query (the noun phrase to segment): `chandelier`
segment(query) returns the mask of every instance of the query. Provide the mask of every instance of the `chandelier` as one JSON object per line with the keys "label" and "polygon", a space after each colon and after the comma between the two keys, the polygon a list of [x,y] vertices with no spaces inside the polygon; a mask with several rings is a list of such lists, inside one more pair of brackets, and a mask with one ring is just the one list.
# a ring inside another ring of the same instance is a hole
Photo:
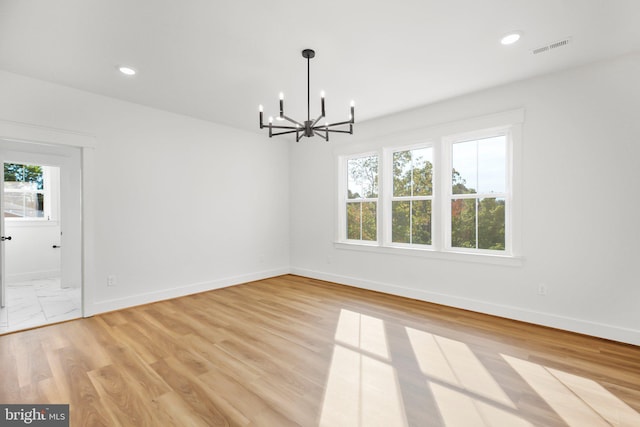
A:
{"label": "chandelier", "polygon": [[[325,116],[325,93],[321,91],[321,113],[315,120],[311,120],[310,115],[310,103],[309,99],[310,83],[309,77],[310,61],[315,55],[315,51],[311,49],[303,49],[302,56],[307,59],[307,120],[302,123],[292,119],[284,114],[284,94],[281,92],[279,96],[279,114],[275,119],[279,121],[288,121],[293,125],[273,125],[273,117],[269,117],[268,124],[265,125],[263,121],[263,106],[259,105],[259,111],[260,129],[267,127],[269,130],[269,137],[295,133],[297,143],[303,137],[309,137],[318,136],[322,138],[326,141],[329,141],[329,133],[344,133],[353,134],[354,114],[354,101],[351,100],[349,120],[340,122],[332,123],[325,122],[321,124],[319,123]],[[334,127],[347,126],[348,124],[348,129],[334,129]]]}

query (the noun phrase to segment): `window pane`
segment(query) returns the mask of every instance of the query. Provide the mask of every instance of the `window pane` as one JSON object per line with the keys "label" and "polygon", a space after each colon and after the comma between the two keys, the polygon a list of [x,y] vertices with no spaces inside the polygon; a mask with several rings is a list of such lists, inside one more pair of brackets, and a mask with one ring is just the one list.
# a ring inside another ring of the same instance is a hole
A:
{"label": "window pane", "polygon": [[368,156],[348,160],[347,168],[348,178],[348,193],[347,197],[350,199],[367,198],[376,198],[378,191],[378,156]]}
{"label": "window pane", "polygon": [[4,217],[9,218],[40,218],[44,217],[44,196],[42,193],[44,186],[42,167],[37,165],[29,165],[10,163],[4,163]]}
{"label": "window pane", "polygon": [[413,196],[427,196],[432,195],[432,148],[423,148],[421,149],[412,150],[413,180],[412,178],[413,186]]}
{"label": "window pane", "polygon": [[485,139],[456,143],[452,145],[452,194],[495,193],[504,193],[506,189],[506,136],[502,135]]}
{"label": "window pane", "polygon": [[478,248],[482,249],[505,250],[505,199],[485,198],[478,201]]}
{"label": "window pane", "polygon": [[410,228],[410,201],[394,201],[392,204],[392,242],[401,243],[411,243]]}
{"label": "window pane", "polygon": [[347,238],[355,240],[364,240],[373,241],[377,240],[377,202],[357,202],[347,203]]}
{"label": "window pane", "polygon": [[506,190],[506,136],[498,136],[478,141],[478,193],[504,193]]}
{"label": "window pane", "polygon": [[397,197],[407,196],[411,196],[411,180],[412,176],[411,151],[405,151],[393,152],[393,195]]}
{"label": "window pane", "polygon": [[367,202],[362,204],[362,240],[374,241],[377,240],[377,202]]}
{"label": "window pane", "polygon": [[360,209],[361,203],[347,203],[347,239],[353,239],[360,240],[360,236],[361,218]]}
{"label": "window pane", "polygon": [[432,148],[423,148],[419,149],[393,152],[393,175],[394,180],[393,193],[394,197],[423,196],[427,196],[432,194]]}
{"label": "window pane", "polygon": [[4,163],[4,178],[5,182],[22,182],[35,185],[34,190],[43,190],[43,174],[42,167],[37,165],[29,165],[9,163]]}
{"label": "window pane", "polygon": [[418,244],[431,245],[432,241],[431,236],[431,218],[432,214],[431,207],[431,200],[417,200],[412,202],[412,239],[411,243]]}
{"label": "window pane", "polygon": [[452,194],[467,194],[476,193],[477,185],[477,177],[478,173],[477,168],[477,141],[466,141],[452,144]]}
{"label": "window pane", "polygon": [[[39,218],[44,217],[44,199],[42,194],[33,192],[5,192],[4,197],[4,216],[7,218]],[[5,183],[9,185],[13,183]]]}
{"label": "window pane", "polygon": [[476,199],[455,199],[451,201],[451,246],[463,248],[476,248]]}

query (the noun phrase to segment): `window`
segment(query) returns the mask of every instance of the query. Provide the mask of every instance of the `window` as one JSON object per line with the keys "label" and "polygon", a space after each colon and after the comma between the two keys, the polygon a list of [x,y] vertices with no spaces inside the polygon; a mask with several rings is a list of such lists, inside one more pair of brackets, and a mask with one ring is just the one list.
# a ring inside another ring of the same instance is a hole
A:
{"label": "window", "polygon": [[451,181],[449,200],[450,211],[447,246],[453,249],[470,249],[500,251],[505,251],[506,247],[507,183],[507,135],[496,135],[485,138],[451,142],[451,161],[450,165]]}
{"label": "window", "polygon": [[346,213],[346,238],[350,240],[377,241],[377,217],[378,195],[378,155],[368,155],[360,157],[351,158],[347,160]]}
{"label": "window", "polygon": [[391,200],[391,242],[398,243],[432,245],[432,227],[431,223],[432,213],[433,185],[432,147],[424,147],[413,149],[393,152],[393,192]]}
{"label": "window", "polygon": [[4,187],[3,191],[4,203],[4,210],[3,215],[7,219],[50,220],[53,211],[52,207],[51,192],[52,174],[56,173],[58,169],[44,166],[13,163],[4,163]]}
{"label": "window", "polygon": [[[336,243],[340,248],[450,259],[459,259],[508,265],[521,264],[520,219],[522,212],[522,202],[519,196],[521,144],[521,136],[524,110],[513,110],[427,129],[398,134],[397,143],[385,147],[377,141],[371,141],[378,146],[376,152],[338,154],[340,177],[338,181],[340,198],[338,217],[338,239]],[[407,145],[402,139],[420,142]]]}

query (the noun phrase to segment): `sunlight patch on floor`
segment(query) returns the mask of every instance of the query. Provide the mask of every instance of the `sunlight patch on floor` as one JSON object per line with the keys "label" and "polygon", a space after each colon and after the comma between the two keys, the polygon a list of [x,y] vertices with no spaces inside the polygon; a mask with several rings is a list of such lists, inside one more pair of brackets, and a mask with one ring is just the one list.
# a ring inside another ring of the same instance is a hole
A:
{"label": "sunlight patch on floor", "polygon": [[594,426],[640,426],[640,414],[631,408],[595,381],[550,368],[531,362],[508,356],[503,354],[502,356],[532,388],[571,427]]}
{"label": "sunlight patch on floor", "polygon": [[502,389],[491,375],[466,344],[460,342],[407,327],[406,330],[417,360],[421,370],[427,377],[446,383],[492,401],[509,408],[516,409],[515,405]]}
{"label": "sunlight patch on floor", "polygon": [[532,424],[518,416],[515,412],[506,409],[492,402],[487,403],[487,401],[476,397],[464,391],[458,390],[447,385],[444,385],[430,381],[429,385],[439,409],[444,426],[452,427],[481,426],[491,426],[500,427],[504,426],[515,427],[532,427]]}
{"label": "sunlight patch on floor", "polygon": [[386,334],[385,335],[384,323],[381,319],[348,310],[342,309],[337,326],[335,337],[336,342],[342,343],[362,350],[387,360],[390,358]]}
{"label": "sunlight patch on floor", "polygon": [[553,375],[588,405],[614,426],[640,426],[640,414],[607,390],[603,386],[592,380],[557,370],[548,368],[549,372]]}
{"label": "sunlight patch on floor", "polygon": [[469,347],[464,343],[407,327],[406,331],[420,368],[431,390],[445,425],[450,426],[531,426],[531,424],[517,415],[517,408]]}
{"label": "sunlight patch on floor", "polygon": [[336,339],[319,423],[320,427],[400,426],[408,426],[396,373],[389,360],[389,354],[383,320],[346,310],[342,310],[335,335]]}
{"label": "sunlight patch on floor", "polygon": [[[520,412],[519,404],[530,405],[534,394],[547,404],[540,404],[540,419],[563,420],[569,427],[626,426],[640,426],[640,414],[595,381],[504,354],[494,353],[492,357],[502,357],[500,377],[495,377],[485,366],[486,361],[463,342],[405,326],[405,331],[419,370],[423,376],[425,399],[431,399],[438,412],[428,415],[448,427],[487,426],[531,427],[540,420],[525,418]],[[403,393],[396,368],[403,369],[398,363],[409,362],[392,360],[385,322],[381,319],[342,308],[336,329],[332,356],[319,423],[323,427],[408,426],[403,399]],[[531,388],[515,396],[506,393],[499,381],[523,381]],[[493,364],[501,359],[492,359]]]}

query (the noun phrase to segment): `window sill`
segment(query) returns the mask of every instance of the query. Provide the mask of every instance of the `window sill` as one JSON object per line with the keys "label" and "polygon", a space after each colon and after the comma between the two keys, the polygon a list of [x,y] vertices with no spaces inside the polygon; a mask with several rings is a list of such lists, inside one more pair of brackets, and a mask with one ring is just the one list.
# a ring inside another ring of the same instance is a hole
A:
{"label": "window sill", "polygon": [[335,249],[348,250],[403,256],[409,256],[448,261],[476,263],[484,264],[516,267],[520,267],[524,265],[524,258],[517,256],[496,255],[492,254],[460,252],[447,252],[430,249],[414,248],[390,246],[382,246],[376,243],[369,244],[340,242],[334,242]]}

